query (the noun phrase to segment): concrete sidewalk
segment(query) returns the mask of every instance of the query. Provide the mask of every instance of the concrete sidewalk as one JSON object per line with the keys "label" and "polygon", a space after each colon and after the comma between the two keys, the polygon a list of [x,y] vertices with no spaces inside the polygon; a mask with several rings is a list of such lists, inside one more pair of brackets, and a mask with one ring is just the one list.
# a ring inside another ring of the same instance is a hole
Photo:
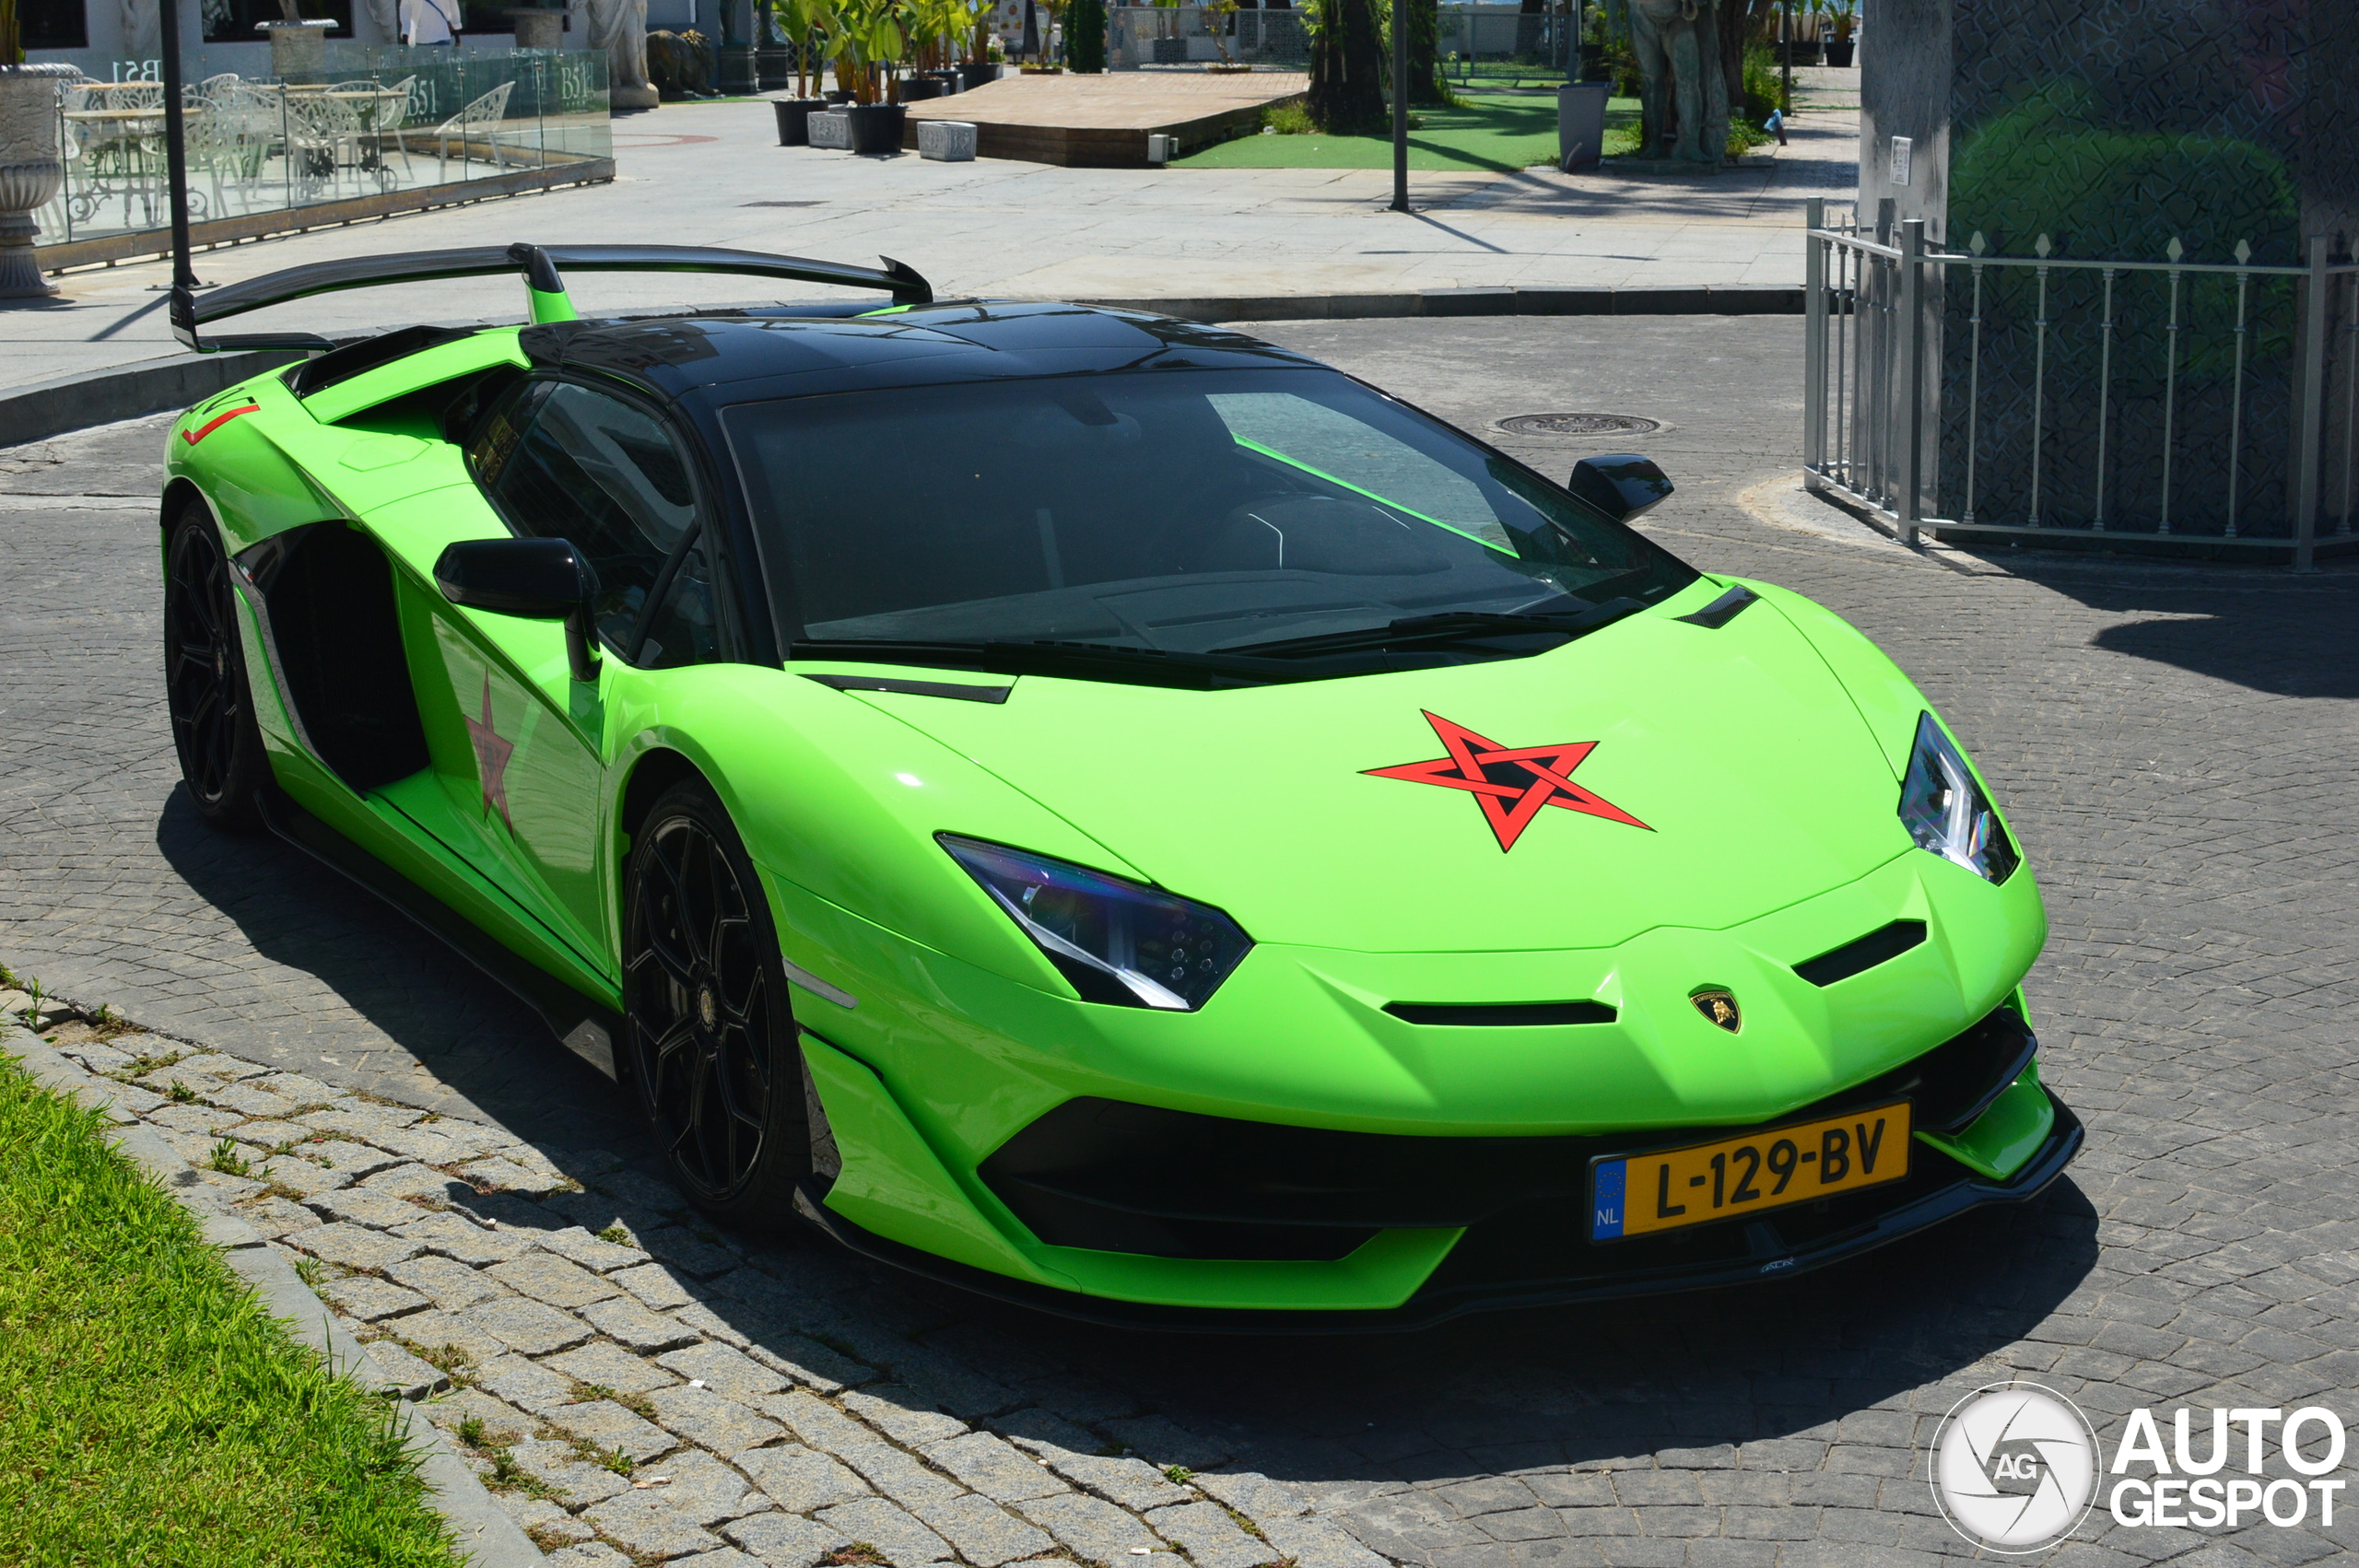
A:
{"label": "concrete sidewalk", "polygon": [[[1414,172],[1412,215],[1390,213],[1391,174],[1379,170],[1091,170],[999,160],[950,164],[778,146],[767,103],[675,105],[616,122],[616,181],[264,240],[197,256],[199,277],[218,284],[326,258],[518,240],[700,243],[855,261],[889,253],[918,268],[942,294],[1137,301],[1299,298],[1304,316],[1329,315],[1328,299],[1473,287],[1613,289],[1798,287],[1802,277],[1802,203],[1812,194],[1843,194],[1856,186],[1856,73],[1802,71],[1803,114],[1774,166],[1702,178],[1553,173]],[[174,354],[163,310],[170,263],[158,260],[65,275],[64,299],[0,315],[8,353],[0,392]],[[290,306],[241,323],[342,333],[413,322],[513,318],[521,304],[513,280],[499,278],[350,293]],[[747,280],[664,276],[582,278],[575,292],[585,312],[747,299]]]}

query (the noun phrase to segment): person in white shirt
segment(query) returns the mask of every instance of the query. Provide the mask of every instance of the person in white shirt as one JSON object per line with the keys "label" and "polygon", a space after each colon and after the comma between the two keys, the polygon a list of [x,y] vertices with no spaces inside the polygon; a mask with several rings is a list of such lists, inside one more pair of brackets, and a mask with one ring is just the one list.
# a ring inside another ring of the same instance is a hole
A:
{"label": "person in white shirt", "polygon": [[455,41],[454,35],[462,23],[458,9],[460,0],[402,0],[402,31],[404,41],[412,45],[452,45]]}

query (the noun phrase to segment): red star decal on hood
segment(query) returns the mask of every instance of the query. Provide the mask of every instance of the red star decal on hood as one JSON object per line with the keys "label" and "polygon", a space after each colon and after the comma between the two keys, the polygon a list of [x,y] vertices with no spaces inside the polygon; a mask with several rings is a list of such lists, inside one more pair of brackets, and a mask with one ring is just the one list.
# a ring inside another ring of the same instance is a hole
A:
{"label": "red star decal on hood", "polygon": [[1423,713],[1449,752],[1445,758],[1366,770],[1370,775],[1471,791],[1504,852],[1511,849],[1520,834],[1543,806],[1554,805],[1652,831],[1649,826],[1568,778],[1598,743],[1585,742],[1508,749],[1435,713]]}
{"label": "red star decal on hood", "polygon": [[482,697],[482,717],[480,720],[462,715],[475,752],[486,815],[496,806],[509,831],[513,832],[504,784],[504,771],[514,749],[513,743],[498,736],[493,725],[490,684],[487,673]]}

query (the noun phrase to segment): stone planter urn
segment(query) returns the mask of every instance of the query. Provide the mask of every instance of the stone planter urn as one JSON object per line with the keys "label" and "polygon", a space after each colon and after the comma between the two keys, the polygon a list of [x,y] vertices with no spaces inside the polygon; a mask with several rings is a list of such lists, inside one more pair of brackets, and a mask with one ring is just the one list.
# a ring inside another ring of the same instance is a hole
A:
{"label": "stone planter urn", "polygon": [[267,39],[271,49],[272,75],[280,81],[311,82],[324,79],[326,73],[324,43],[327,33],[338,24],[326,19],[283,19],[256,23],[254,29]]}
{"label": "stone planter urn", "polygon": [[37,263],[33,244],[39,229],[31,215],[55,196],[64,180],[57,94],[60,84],[75,76],[73,67],[63,64],[0,65],[0,299],[47,298],[59,291],[44,278]]}
{"label": "stone planter urn", "polygon": [[562,48],[568,13],[561,7],[529,6],[505,9],[501,14],[512,23],[515,48],[522,50],[557,50]]}

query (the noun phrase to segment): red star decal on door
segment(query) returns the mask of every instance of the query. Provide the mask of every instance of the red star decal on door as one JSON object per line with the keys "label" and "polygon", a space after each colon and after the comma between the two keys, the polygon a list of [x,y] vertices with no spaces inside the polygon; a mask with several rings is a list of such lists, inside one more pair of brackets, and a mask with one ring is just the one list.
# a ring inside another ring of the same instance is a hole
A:
{"label": "red star decal on door", "polygon": [[493,727],[490,685],[487,673],[482,697],[482,717],[480,720],[462,715],[475,752],[486,815],[496,806],[505,825],[513,832],[504,784],[504,771],[514,749],[513,743],[499,736]]}
{"label": "red star decal on door", "polygon": [[1593,741],[1508,749],[1429,710],[1423,713],[1450,755],[1443,758],[1366,770],[1367,775],[1452,788],[1473,793],[1502,851],[1508,851],[1542,807],[1553,805],[1651,831],[1648,825],[1570,779],[1570,776],[1596,745]]}

